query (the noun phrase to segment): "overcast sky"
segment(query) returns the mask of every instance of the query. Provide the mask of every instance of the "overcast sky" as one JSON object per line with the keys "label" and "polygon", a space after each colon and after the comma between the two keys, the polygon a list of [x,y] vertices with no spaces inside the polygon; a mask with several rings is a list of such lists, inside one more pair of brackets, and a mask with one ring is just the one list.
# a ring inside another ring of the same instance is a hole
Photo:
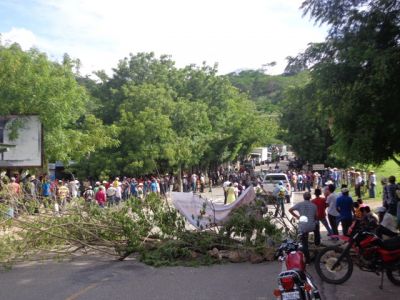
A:
{"label": "overcast sky", "polygon": [[326,34],[326,29],[314,25],[308,16],[303,18],[299,8],[302,0],[111,0],[0,0],[0,31],[3,43],[16,41],[25,49],[34,46],[47,53],[51,59],[60,59],[65,52],[72,57],[81,59],[84,73],[89,73],[94,70],[104,69],[108,71],[130,53],[145,52],[154,52],[158,56],[162,54],[171,55],[177,66],[182,67],[189,64],[200,64],[204,61],[211,66],[218,62],[219,73],[223,74],[240,69],[258,69],[264,64],[273,61],[277,62],[277,66],[270,70],[271,74],[281,73],[286,65],[285,57],[295,55],[306,48],[308,43],[322,41]]}

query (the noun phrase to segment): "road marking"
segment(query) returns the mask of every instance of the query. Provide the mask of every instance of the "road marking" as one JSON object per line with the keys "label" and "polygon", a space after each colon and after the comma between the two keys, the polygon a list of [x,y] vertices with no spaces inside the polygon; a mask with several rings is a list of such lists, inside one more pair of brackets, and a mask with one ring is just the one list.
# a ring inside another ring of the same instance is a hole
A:
{"label": "road marking", "polygon": [[93,283],[84,288],[81,289],[77,292],[66,298],[65,300],[76,300],[82,295],[91,290],[95,288],[101,283],[109,280],[111,278],[104,278],[101,282]]}
{"label": "road marking", "polygon": [[82,295],[90,290],[91,290],[98,286],[99,283],[94,283],[80,290],[67,298],[65,299],[68,300],[75,300]]}

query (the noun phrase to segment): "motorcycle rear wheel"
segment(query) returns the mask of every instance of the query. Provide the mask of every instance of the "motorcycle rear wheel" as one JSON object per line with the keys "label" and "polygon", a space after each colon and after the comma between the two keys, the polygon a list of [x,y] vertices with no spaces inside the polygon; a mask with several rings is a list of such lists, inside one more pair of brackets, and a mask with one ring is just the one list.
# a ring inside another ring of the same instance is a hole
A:
{"label": "motorcycle rear wheel", "polygon": [[331,268],[338,258],[344,251],[342,248],[335,246],[330,246],[332,247],[327,247],[320,251],[315,261],[315,267],[318,274],[323,281],[333,284],[341,284],[347,281],[351,277],[353,270],[353,262],[348,252],[343,258],[339,265],[333,271]]}
{"label": "motorcycle rear wheel", "polygon": [[400,267],[399,267],[395,270],[387,270],[386,273],[387,276],[390,281],[395,285],[400,286]]}

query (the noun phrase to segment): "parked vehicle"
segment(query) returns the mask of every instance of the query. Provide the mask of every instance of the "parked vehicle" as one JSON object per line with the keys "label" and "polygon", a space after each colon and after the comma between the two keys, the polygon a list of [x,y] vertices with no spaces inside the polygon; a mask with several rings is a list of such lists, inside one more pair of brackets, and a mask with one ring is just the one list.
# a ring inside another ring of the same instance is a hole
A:
{"label": "parked vehicle", "polygon": [[290,183],[288,178],[286,174],[284,173],[268,173],[264,175],[262,182],[262,188],[266,194],[271,193],[272,193],[276,185],[281,181],[282,181],[284,185],[288,192],[288,194],[286,197],[286,202],[289,204],[292,198],[292,191]]}
{"label": "parked vehicle", "polygon": [[[372,232],[362,226],[359,221],[354,221],[349,231],[350,236],[338,236],[341,240],[345,241],[344,247],[338,246],[333,246],[327,247],[321,251],[316,258],[315,267],[317,272],[321,279],[329,283],[336,284],[341,284],[347,281],[351,277],[353,270],[353,263],[357,264],[361,270],[375,273],[381,276],[380,288],[383,288],[384,272],[391,282],[396,285],[400,286],[400,237],[390,238],[392,239],[382,240]],[[353,250],[355,254],[353,258],[351,254]]]}
{"label": "parked vehicle", "polygon": [[[278,288],[274,290],[274,295],[277,299],[286,300],[321,299],[318,289],[313,280],[310,274],[306,273],[306,267],[304,254],[301,250],[302,245],[290,239],[283,242],[279,248],[276,255],[282,263],[282,271],[278,276]],[[307,222],[307,217],[301,216],[300,221]]]}
{"label": "parked vehicle", "polygon": [[262,147],[253,149],[250,154],[250,158],[256,161],[256,165],[261,165],[266,163],[270,163],[272,160],[272,158],[271,153],[267,147]]}

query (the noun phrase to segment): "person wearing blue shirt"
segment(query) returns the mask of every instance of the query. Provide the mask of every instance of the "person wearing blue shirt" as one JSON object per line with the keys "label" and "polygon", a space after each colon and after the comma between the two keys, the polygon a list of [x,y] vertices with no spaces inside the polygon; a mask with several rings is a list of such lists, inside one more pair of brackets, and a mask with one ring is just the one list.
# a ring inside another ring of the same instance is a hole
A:
{"label": "person wearing blue shirt", "polygon": [[49,200],[51,195],[50,184],[49,180],[47,179],[46,178],[42,184],[42,188],[43,204],[45,208],[46,208],[50,201]]}
{"label": "person wearing blue shirt", "polygon": [[137,189],[137,183],[135,179],[132,179],[131,183],[130,184],[130,191],[132,196],[136,197],[138,196]]}
{"label": "person wearing blue shirt", "polygon": [[342,225],[343,234],[348,236],[348,230],[351,225],[354,213],[353,200],[349,195],[349,191],[347,187],[346,188],[342,188],[341,193],[342,191],[342,195],[337,198],[336,203],[336,208],[340,215],[340,221]]}
{"label": "person wearing blue shirt", "polygon": [[156,193],[158,192],[158,188],[157,184],[156,179],[153,178],[151,182],[150,187],[152,193]]}

